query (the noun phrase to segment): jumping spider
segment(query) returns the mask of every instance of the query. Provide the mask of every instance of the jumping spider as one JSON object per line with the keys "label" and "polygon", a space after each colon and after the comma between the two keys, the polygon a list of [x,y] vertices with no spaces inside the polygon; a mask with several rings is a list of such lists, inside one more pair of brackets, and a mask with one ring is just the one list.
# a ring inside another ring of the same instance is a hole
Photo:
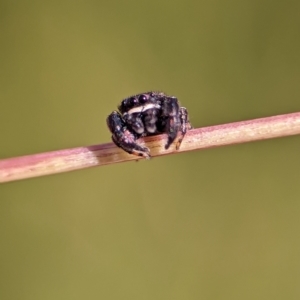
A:
{"label": "jumping spider", "polygon": [[192,128],[188,118],[188,113],[186,108],[180,106],[177,98],[173,96],[169,96],[161,92],[145,92],[147,93],[138,94],[125,99],[121,103],[118,107],[119,111],[113,111],[107,118],[107,124],[112,134],[112,139],[114,143],[128,153],[147,158],[150,158],[150,152],[148,148],[135,142],[141,137],[163,133],[168,134],[168,140],[165,149],[168,149],[175,140],[180,132],[180,136],[176,144],[176,149],[178,150],[185,134],[188,130]]}

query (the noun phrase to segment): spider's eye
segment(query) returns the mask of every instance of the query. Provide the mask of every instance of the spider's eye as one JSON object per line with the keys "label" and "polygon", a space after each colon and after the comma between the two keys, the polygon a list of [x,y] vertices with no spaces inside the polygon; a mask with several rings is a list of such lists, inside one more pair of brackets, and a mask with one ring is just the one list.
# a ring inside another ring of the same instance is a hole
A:
{"label": "spider's eye", "polygon": [[135,106],[138,102],[138,100],[134,97],[132,97],[128,99],[128,102],[130,106]]}
{"label": "spider's eye", "polygon": [[140,104],[143,104],[147,102],[147,98],[146,95],[143,94],[139,96],[139,100],[138,98]]}

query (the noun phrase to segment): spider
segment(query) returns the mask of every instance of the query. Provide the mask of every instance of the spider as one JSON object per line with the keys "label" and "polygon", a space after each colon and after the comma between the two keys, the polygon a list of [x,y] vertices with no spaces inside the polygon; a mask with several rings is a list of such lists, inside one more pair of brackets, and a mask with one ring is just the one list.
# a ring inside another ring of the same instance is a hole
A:
{"label": "spider", "polygon": [[180,106],[177,98],[173,96],[169,96],[161,92],[156,92],[152,91],[134,95],[123,100],[118,107],[119,111],[113,111],[107,118],[107,125],[112,134],[112,139],[114,143],[128,153],[147,158],[150,158],[150,152],[148,148],[138,143],[137,138],[164,133],[168,134],[168,140],[164,149],[168,149],[180,132],[180,136],[176,144],[176,150],[178,150],[186,132],[192,128],[188,118],[188,113],[186,108]]}

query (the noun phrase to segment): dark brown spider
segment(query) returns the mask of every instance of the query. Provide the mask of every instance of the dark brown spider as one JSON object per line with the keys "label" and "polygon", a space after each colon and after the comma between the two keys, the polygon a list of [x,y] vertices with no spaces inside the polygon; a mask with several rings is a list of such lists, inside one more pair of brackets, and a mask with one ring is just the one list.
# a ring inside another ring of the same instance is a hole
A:
{"label": "dark brown spider", "polygon": [[168,134],[168,140],[165,149],[168,149],[180,133],[181,135],[176,143],[176,149],[178,150],[186,132],[192,128],[188,118],[188,113],[186,108],[180,106],[177,98],[173,96],[169,96],[161,92],[147,92],[132,96],[123,100],[118,108],[120,112],[114,111],[107,117],[107,124],[112,134],[112,139],[114,143],[128,153],[147,158],[150,158],[150,152],[148,148],[137,143],[136,140],[141,137],[163,133]]}

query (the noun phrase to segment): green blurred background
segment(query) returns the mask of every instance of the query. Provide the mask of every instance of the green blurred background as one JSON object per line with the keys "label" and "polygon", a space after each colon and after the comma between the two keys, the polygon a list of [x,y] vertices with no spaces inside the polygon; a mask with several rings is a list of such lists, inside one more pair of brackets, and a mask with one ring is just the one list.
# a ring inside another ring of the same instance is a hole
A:
{"label": "green blurred background", "polygon": [[[299,136],[291,137],[162,157],[146,161],[126,163],[4,184],[0,186],[0,299],[252,299],[300,299],[300,231]],[[104,120],[123,98],[136,93],[152,90],[161,90],[178,97],[189,110],[193,126],[198,127],[300,111],[300,1],[220,1],[168,1],[164,0],[140,1],[10,1],[0,0],[0,131],[1,137],[0,158],[4,158],[54,150],[110,142],[110,136]]]}

